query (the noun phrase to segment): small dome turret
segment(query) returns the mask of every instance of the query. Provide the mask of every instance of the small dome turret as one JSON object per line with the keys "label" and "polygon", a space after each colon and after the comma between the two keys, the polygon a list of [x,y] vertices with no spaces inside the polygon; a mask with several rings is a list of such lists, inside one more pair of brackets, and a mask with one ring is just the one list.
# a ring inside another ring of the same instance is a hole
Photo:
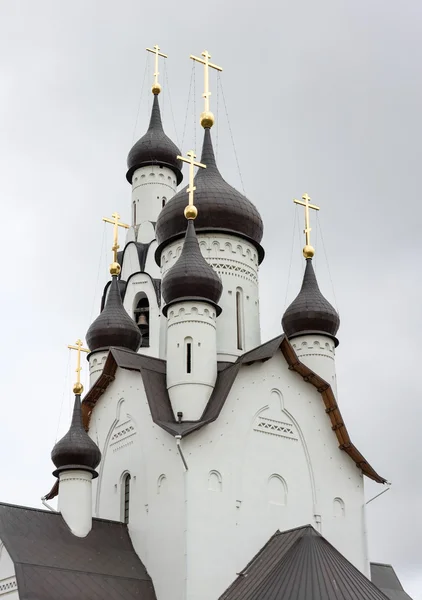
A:
{"label": "small dome turret", "polygon": [[139,329],[123,307],[117,276],[113,275],[104,309],[91,325],[86,335],[86,341],[88,346],[91,351],[114,346],[128,349],[136,352],[139,348],[141,343],[141,335]]}
{"label": "small dome turret", "polygon": [[127,160],[127,165],[128,169],[126,177],[130,184],[134,173],[140,167],[151,165],[157,165],[170,168],[176,175],[177,185],[183,180],[181,169],[182,162],[176,158],[181,152],[172,141],[165,133],[163,129],[159,104],[158,95],[154,95],[153,105],[149,127],[145,135],[136,142],[130,151]]}
{"label": "small dome turret", "polygon": [[[217,305],[222,293],[222,283],[219,277],[212,267],[206,262],[201,253],[195,231],[193,218],[188,220],[184,243],[182,251],[177,261],[164,277],[162,284],[162,294],[166,304],[163,311],[165,316],[169,305],[179,301],[194,299],[205,301],[215,305],[218,314],[222,311]],[[183,216],[183,209],[182,212],[182,218],[186,221]]]}
{"label": "small dome turret", "polygon": [[63,438],[56,443],[51,454],[51,458],[57,470],[53,473],[57,477],[62,471],[77,470],[85,470],[91,472],[94,478],[97,476],[96,469],[101,459],[101,453],[98,447],[85,430],[82,423],[81,406],[81,398],[79,394],[76,394],[71,425],[69,430]]}
{"label": "small dome turret", "polygon": [[[195,205],[199,211],[195,226],[196,232],[220,231],[239,236],[252,242],[257,247],[260,263],[263,259],[264,251],[260,244],[263,234],[263,224],[259,213],[255,206],[243,195],[225,181],[221,175],[216,164],[212,143],[210,129],[206,128],[204,132],[204,139],[201,159],[201,163],[206,165],[206,169],[199,169],[195,177]],[[158,246],[155,256],[159,265],[162,248],[173,240],[183,236],[186,227],[183,210],[185,206],[187,187],[173,197],[165,206],[159,216],[156,226],[156,234]]]}
{"label": "small dome turret", "polygon": [[339,315],[332,305],[326,300],[320,291],[312,264],[312,258],[307,258],[305,272],[301,289],[298,295],[286,310],[282,319],[282,326],[285,333],[288,338],[311,333],[317,333],[329,336],[334,339],[336,347],[338,343],[336,336],[340,323]]}

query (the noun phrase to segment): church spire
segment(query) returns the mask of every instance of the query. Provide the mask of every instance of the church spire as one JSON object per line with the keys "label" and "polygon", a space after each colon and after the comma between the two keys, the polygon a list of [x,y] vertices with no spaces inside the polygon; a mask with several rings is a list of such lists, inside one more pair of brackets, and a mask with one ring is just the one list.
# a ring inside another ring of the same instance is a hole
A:
{"label": "church spire", "polygon": [[155,54],[155,61],[154,82],[152,86],[152,92],[154,97],[150,121],[148,129],[144,136],[139,139],[130,150],[127,160],[127,164],[128,170],[126,176],[129,183],[132,183],[133,176],[136,170],[142,167],[153,165],[157,165],[160,167],[167,167],[172,170],[176,177],[177,184],[181,183],[183,177],[181,170],[181,161],[176,158],[181,152],[174,143],[165,133],[163,128],[159,103],[158,96],[161,91],[161,86],[158,82],[158,57],[168,58],[166,54],[159,52],[160,48],[156,45],[153,49],[147,48],[146,50]]}
{"label": "church spire", "polygon": [[306,266],[302,286],[298,295],[286,310],[282,319],[282,327],[288,338],[309,334],[318,334],[327,335],[333,339],[336,346],[338,342],[336,336],[340,323],[339,315],[332,305],[324,297],[320,291],[312,263],[312,258],[316,252],[310,243],[310,235],[311,231],[309,213],[309,209],[319,210],[318,206],[308,203],[312,199],[306,193],[302,197],[303,201],[294,200],[295,203],[305,207],[305,245],[303,249],[303,253],[306,260]]}

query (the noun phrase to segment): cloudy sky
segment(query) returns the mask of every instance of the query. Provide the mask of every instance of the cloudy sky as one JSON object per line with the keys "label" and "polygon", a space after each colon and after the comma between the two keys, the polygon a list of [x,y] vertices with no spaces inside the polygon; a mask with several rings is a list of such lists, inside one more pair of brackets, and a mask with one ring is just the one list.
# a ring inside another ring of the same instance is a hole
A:
{"label": "cloudy sky", "polygon": [[[201,109],[202,73],[198,66],[193,79],[189,54],[208,49],[216,62],[224,67],[219,94],[214,73],[212,107],[219,121],[213,133],[222,174],[238,189],[243,186],[264,217],[266,258],[261,268],[261,297],[263,341],[279,334],[282,311],[297,292],[303,267],[299,231],[292,199],[307,191],[320,206],[319,227],[314,223],[317,274],[324,293],[339,308],[342,320],[337,358],[339,402],[353,440],[376,469],[393,484],[390,490],[367,507],[371,559],[393,563],[408,592],[416,599],[422,599],[422,519],[422,446],[419,439],[422,415],[418,360],[422,322],[419,254],[421,210],[420,191],[421,72],[422,4],[414,0],[337,0],[173,2],[146,3],[139,0],[74,0],[70,3],[47,0],[0,0],[0,193],[3,221],[1,240],[3,272],[2,301],[2,395],[0,429],[2,454],[1,501],[38,506],[53,482],[49,454],[57,436],[65,432],[69,418],[71,373],[66,345],[83,336],[99,307],[100,288],[106,280],[111,232],[105,233],[101,218],[117,209],[127,221],[130,217],[130,188],[125,179],[125,160],[132,143],[146,128],[151,98],[149,91],[152,67],[144,47],[158,43],[168,55],[161,99],[167,133],[186,150],[199,145],[201,133],[193,118]],[[383,489],[370,481],[366,491],[368,500]],[[233,134],[240,169],[239,173],[229,128]]]}

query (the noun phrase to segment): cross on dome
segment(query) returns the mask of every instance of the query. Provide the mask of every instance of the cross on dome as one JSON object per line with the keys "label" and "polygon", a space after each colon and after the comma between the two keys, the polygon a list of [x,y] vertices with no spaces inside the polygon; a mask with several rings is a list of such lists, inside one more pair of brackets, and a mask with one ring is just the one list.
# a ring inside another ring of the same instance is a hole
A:
{"label": "cross on dome", "polygon": [[302,197],[303,201],[295,199],[293,201],[297,204],[305,207],[305,228],[303,231],[305,234],[305,241],[306,245],[303,249],[303,254],[305,258],[311,258],[314,256],[315,252],[314,248],[310,244],[310,233],[312,229],[310,226],[310,218],[309,209],[312,209],[318,211],[321,209],[314,204],[310,204],[311,197],[306,193]]}
{"label": "cross on dome", "polygon": [[165,54],[160,52],[160,46],[156,45],[152,48],[146,48],[146,51],[150,52],[155,54],[155,58],[154,83],[152,87],[152,93],[157,96],[161,91],[161,86],[158,82],[158,77],[159,73],[158,68],[158,63],[159,57],[167,58],[168,56]]}
{"label": "cross on dome", "polygon": [[113,262],[110,266],[110,271],[111,275],[119,275],[120,271],[120,266],[117,261],[117,250],[119,249],[118,240],[118,227],[122,227],[129,230],[129,225],[121,222],[119,223],[121,216],[116,212],[112,214],[112,218],[103,217],[103,221],[111,224],[114,226],[113,237],[113,244],[112,248],[113,254]]}
{"label": "cross on dome", "polygon": [[200,124],[205,128],[210,128],[214,123],[214,115],[210,110],[210,106],[209,99],[211,95],[209,88],[209,68],[212,68],[216,70],[221,72],[223,68],[213,63],[209,62],[211,56],[206,49],[202,54],[204,58],[202,59],[193,55],[189,55],[191,59],[204,65],[204,92],[202,95],[204,99],[204,112],[201,113]]}
{"label": "cross on dome", "polygon": [[84,388],[80,381],[80,373],[82,369],[81,364],[81,352],[90,353],[89,349],[83,347],[82,341],[79,338],[74,345],[68,345],[68,349],[75,350],[77,351],[77,362],[76,375],[77,373],[76,381],[73,387],[73,392],[78,395],[82,394]]}
{"label": "cross on dome", "polygon": [[189,185],[186,191],[189,195],[189,199],[188,204],[185,208],[184,212],[186,219],[195,219],[197,215],[197,210],[193,203],[194,197],[194,191],[196,190],[196,186],[194,186],[194,166],[205,169],[206,165],[200,162],[195,161],[196,155],[193,150],[187,152],[187,158],[181,156],[177,156],[178,159],[190,165],[189,172]]}

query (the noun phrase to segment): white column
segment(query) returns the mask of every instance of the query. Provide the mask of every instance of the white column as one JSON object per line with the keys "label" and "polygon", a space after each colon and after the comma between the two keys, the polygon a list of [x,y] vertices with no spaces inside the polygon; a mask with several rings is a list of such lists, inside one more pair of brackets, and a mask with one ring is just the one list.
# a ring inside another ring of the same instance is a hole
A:
{"label": "white column", "polygon": [[167,386],[174,414],[177,420],[177,412],[183,412],[183,420],[199,420],[214,388],[217,375],[216,320],[216,309],[205,302],[187,301],[173,304],[169,309],[167,316]]}
{"label": "white column", "polygon": [[58,509],[73,534],[78,537],[84,537],[91,531],[92,525],[92,473],[84,470],[70,470],[59,473],[59,484]]}

